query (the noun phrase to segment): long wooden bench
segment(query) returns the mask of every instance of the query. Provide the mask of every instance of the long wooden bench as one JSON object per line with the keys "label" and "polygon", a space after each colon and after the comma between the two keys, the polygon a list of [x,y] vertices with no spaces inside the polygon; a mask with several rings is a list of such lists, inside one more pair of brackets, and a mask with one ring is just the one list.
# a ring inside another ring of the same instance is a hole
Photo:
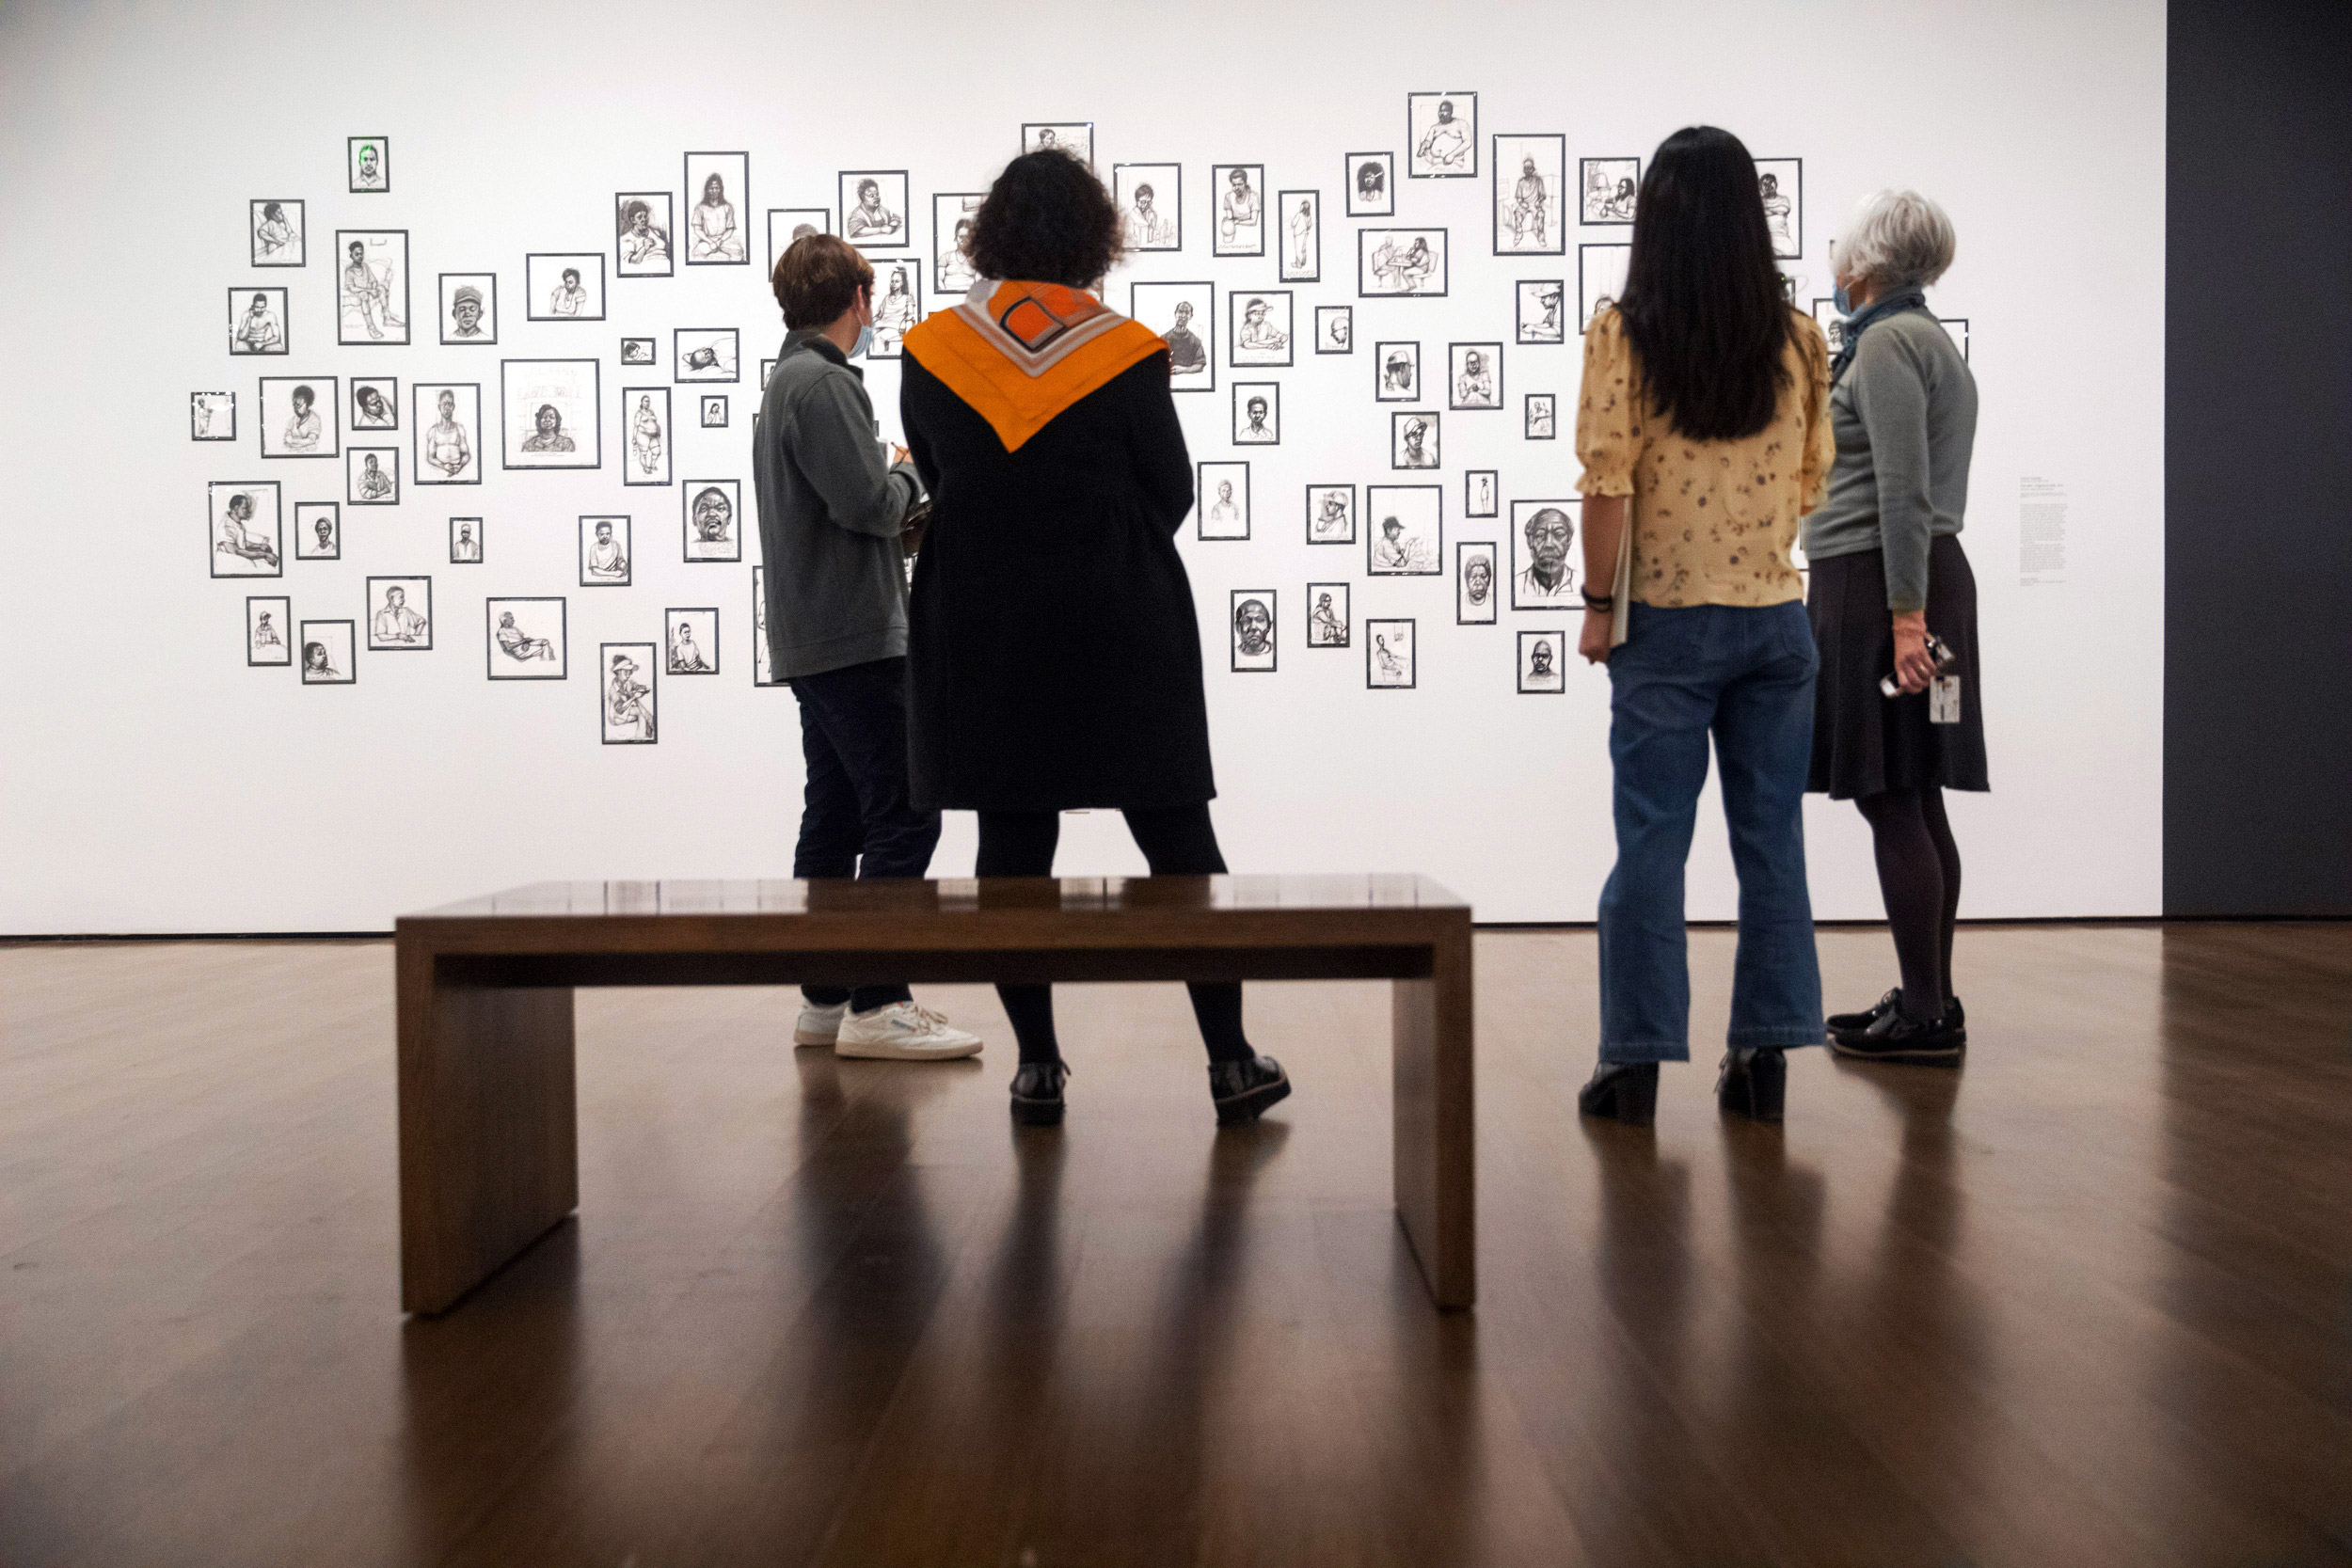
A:
{"label": "long wooden bench", "polygon": [[[884,975],[918,982],[1392,979],[1393,1190],[1400,1218],[1433,1297],[1441,1307],[1468,1307],[1474,1298],[1472,943],[1470,908],[1434,882],[1411,875],[887,881],[675,881],[539,883],[402,918],[397,922],[399,1142],[404,1309],[439,1313],[577,1209],[578,1188],[573,991],[578,987],[854,982]],[[1310,1121],[1318,1103],[1310,1086],[1286,1113]]]}

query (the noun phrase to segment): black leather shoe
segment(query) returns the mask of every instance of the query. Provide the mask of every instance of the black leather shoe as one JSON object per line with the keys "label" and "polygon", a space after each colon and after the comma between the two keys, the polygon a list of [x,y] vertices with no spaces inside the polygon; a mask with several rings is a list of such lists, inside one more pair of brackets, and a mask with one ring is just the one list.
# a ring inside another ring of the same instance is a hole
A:
{"label": "black leather shoe", "polygon": [[1066,1062],[1025,1062],[1019,1067],[1011,1085],[1010,1110],[1014,1122],[1033,1126],[1057,1126],[1062,1122],[1065,1109],[1063,1087],[1071,1072]]}
{"label": "black leather shoe", "polygon": [[1776,1123],[1784,1120],[1786,1063],[1784,1052],[1776,1047],[1729,1051],[1724,1059],[1717,1086],[1719,1107],[1724,1113],[1742,1116],[1758,1121]]}
{"label": "black leather shoe", "polygon": [[1830,1016],[1825,1022],[1828,1032],[1834,1035],[1842,1033],[1862,1034],[1883,1017],[1899,1010],[1901,991],[1899,987],[1889,990],[1871,1008],[1865,1011]]}
{"label": "black leather shoe", "polygon": [[1581,1114],[1613,1119],[1631,1126],[1645,1127],[1653,1125],[1659,1078],[1658,1063],[1613,1063],[1598,1062],[1592,1077],[1579,1092],[1578,1101]]}
{"label": "black leather shoe", "polygon": [[1964,1047],[1964,1016],[1956,1006],[1942,1018],[1925,1022],[1907,1019],[1898,1010],[1881,1019],[1865,1032],[1833,1034],[1830,1038],[1830,1049],[1843,1059],[1953,1067],[1961,1063]]}
{"label": "black leather shoe", "polygon": [[1217,1123],[1222,1126],[1254,1120],[1268,1108],[1288,1096],[1292,1085],[1279,1061],[1259,1053],[1246,1060],[1213,1062],[1207,1067]]}

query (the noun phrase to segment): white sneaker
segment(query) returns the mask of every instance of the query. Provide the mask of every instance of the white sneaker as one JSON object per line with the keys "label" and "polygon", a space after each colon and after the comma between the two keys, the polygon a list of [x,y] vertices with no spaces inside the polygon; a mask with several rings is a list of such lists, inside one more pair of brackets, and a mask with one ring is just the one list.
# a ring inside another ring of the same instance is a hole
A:
{"label": "white sneaker", "polygon": [[826,1006],[819,1006],[804,1001],[792,1036],[795,1047],[830,1046],[835,1044],[843,1021],[849,1010],[847,1003]]}
{"label": "white sneaker", "polygon": [[980,1053],[983,1043],[978,1037],[952,1026],[944,1015],[911,1001],[850,1015],[839,1026],[835,1046],[836,1056],[903,1060],[943,1060],[967,1057]]}

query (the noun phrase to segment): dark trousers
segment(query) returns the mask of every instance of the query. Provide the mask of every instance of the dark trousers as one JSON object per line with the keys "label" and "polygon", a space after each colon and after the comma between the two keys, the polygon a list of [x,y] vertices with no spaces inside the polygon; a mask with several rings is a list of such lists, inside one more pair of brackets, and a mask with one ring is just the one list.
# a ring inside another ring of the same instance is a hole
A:
{"label": "dark trousers", "polygon": [[[1207,875],[1226,872],[1205,801],[1198,805],[1122,813],[1152,875]],[[976,877],[1050,876],[1058,838],[1058,813],[979,812]],[[1248,1060],[1254,1054],[1243,1033],[1241,986],[1234,983],[1190,983],[1187,989],[1211,1061]],[[1016,1035],[1021,1062],[1059,1060],[1049,985],[998,986],[999,995]]]}
{"label": "dark trousers", "polygon": [[[902,656],[790,679],[799,704],[806,777],[803,808],[793,866],[794,878],[920,878],[926,874],[942,830],[940,814],[914,809],[910,797],[905,659]],[[902,983],[842,988],[804,985],[803,996],[818,1006],[848,1003],[859,1013],[912,999],[908,987]]]}

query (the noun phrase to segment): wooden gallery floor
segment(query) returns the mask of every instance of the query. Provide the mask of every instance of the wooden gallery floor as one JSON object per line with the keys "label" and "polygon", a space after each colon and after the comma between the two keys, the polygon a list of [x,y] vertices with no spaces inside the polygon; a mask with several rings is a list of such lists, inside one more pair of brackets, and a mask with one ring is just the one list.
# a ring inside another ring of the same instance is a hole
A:
{"label": "wooden gallery floor", "polygon": [[[1579,1125],[1571,1099],[1594,1054],[1591,935],[1492,933],[1479,942],[1482,1305],[1452,1318],[1431,1310],[1389,1207],[1386,995],[1371,985],[1255,987],[1252,1035],[1293,1067],[1299,1092],[1257,1129],[1216,1134],[1182,991],[1170,987],[1065,990],[1073,1112],[1063,1132],[1013,1133],[1004,1111],[1009,1037],[987,991],[930,993],[990,1038],[980,1064],[914,1069],[790,1051],[778,991],[585,992],[580,1000],[581,1215],[439,1322],[396,1312],[391,952],[385,943],[21,947],[0,951],[0,1564],[2321,1564],[2352,1560],[2352,927],[1969,929],[1960,958],[1976,1045],[1965,1073],[1844,1068],[1819,1051],[1794,1057],[1785,1131],[1718,1120],[1712,1060],[1669,1071],[1655,1134]],[[1892,969],[1881,932],[1824,934],[1832,1005],[1867,1004]],[[1701,1037],[1721,1031],[1731,942],[1707,931],[1693,942]]]}

